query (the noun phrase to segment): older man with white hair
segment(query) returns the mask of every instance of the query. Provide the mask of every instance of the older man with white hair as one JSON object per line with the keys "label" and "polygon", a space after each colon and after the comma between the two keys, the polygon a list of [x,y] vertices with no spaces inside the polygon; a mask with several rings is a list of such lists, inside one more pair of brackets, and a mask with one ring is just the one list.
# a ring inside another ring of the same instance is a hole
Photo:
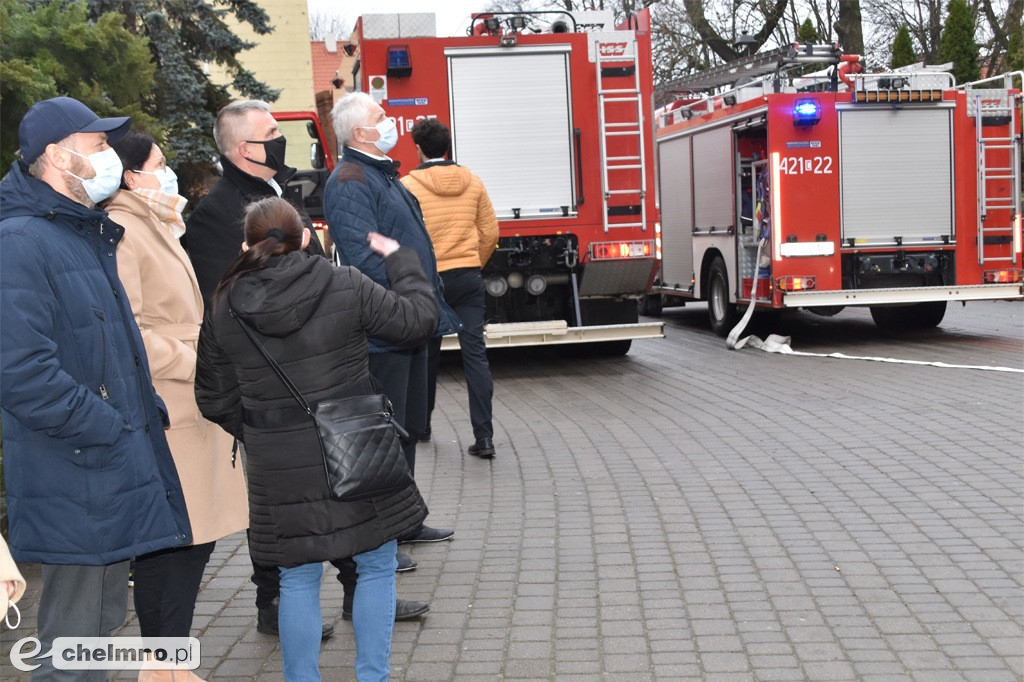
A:
{"label": "older man with white hair", "polygon": [[[417,251],[424,270],[434,283],[434,291],[441,310],[436,336],[457,332],[462,324],[444,300],[436,260],[417,200],[398,179],[397,164],[385,155],[397,144],[398,134],[393,119],[388,118],[383,108],[366,94],[357,92],[348,94],[336,103],[332,111],[332,120],[338,140],[345,146],[342,159],[329,178],[324,193],[324,211],[340,263],[355,267],[380,285],[391,288],[382,258],[368,248],[367,234],[373,230]],[[371,337],[369,369],[393,404],[397,416],[409,434],[402,443],[410,470],[414,472],[416,443],[427,426],[427,348],[425,344],[414,348],[398,348]],[[424,526],[420,530],[398,542],[433,542],[451,539],[455,531]]]}

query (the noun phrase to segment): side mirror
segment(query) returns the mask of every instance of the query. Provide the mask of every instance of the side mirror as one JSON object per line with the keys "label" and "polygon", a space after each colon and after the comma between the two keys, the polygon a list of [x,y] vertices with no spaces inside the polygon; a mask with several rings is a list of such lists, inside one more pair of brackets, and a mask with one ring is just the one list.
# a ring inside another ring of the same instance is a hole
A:
{"label": "side mirror", "polygon": [[310,163],[312,168],[318,170],[324,169],[326,164],[324,152],[319,142],[317,141],[310,144]]}

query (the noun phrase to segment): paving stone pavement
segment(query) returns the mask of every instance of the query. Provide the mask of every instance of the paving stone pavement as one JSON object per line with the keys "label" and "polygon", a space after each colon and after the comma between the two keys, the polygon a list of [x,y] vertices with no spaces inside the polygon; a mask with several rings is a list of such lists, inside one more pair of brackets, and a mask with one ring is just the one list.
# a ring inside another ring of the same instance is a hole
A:
{"label": "paving stone pavement", "polygon": [[[396,624],[391,659],[393,680],[822,680],[1011,681],[1024,679],[1024,424],[1024,379],[1018,374],[727,351],[705,322],[703,305],[665,310],[667,339],[638,342],[624,359],[567,358],[548,349],[493,352],[497,458],[486,462],[462,454],[471,441],[460,368],[451,358],[444,362],[431,442],[420,445],[417,477],[431,510],[430,525],[457,528],[454,541],[407,547],[420,568],[397,577],[400,597],[431,601],[425,619]],[[866,310],[849,310],[830,320],[801,313],[774,322],[775,330],[794,335],[794,349],[1024,368],[1024,305],[995,301],[951,307],[941,328],[927,333],[885,334],[875,329]],[[244,535],[220,541],[207,570],[194,624],[203,649],[200,676],[217,680],[282,680],[278,641],[255,631],[254,590]],[[328,568],[321,597],[324,615],[338,630],[320,652],[324,680],[354,680],[351,624],[340,618],[342,591]],[[40,572],[29,565],[24,625],[3,634],[2,678],[14,677],[6,651],[15,637],[32,635]],[[138,632],[131,608],[122,635]]]}

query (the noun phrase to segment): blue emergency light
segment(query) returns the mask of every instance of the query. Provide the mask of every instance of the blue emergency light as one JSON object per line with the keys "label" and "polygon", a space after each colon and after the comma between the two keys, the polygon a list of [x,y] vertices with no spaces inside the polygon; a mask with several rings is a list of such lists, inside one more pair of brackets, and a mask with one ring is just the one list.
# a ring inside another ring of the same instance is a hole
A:
{"label": "blue emergency light", "polygon": [[793,110],[794,125],[799,126],[813,126],[821,120],[821,106],[819,100],[815,99],[798,99],[795,104]]}
{"label": "blue emergency light", "polygon": [[410,76],[412,71],[409,45],[405,44],[403,45],[389,45],[387,48],[387,77],[400,78]]}

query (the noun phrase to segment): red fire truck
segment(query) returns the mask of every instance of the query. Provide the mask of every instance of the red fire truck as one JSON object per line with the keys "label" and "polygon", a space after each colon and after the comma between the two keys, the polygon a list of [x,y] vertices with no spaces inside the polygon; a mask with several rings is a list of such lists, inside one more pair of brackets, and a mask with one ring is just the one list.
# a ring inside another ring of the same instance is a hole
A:
{"label": "red fire truck", "polygon": [[297,169],[285,189],[289,198],[298,206],[302,207],[312,220],[320,238],[324,238],[326,227],[323,214],[323,187],[335,164],[335,157],[328,144],[318,114],[306,111],[272,112],[288,143],[286,150],[286,164]]}
{"label": "red fire truck", "polygon": [[585,342],[607,355],[627,353],[632,338],[663,336],[661,323],[638,323],[636,302],[649,288],[656,266],[650,19],[646,10],[615,27],[611,12],[534,12],[475,14],[467,36],[436,38],[433,14],[373,14],[358,19],[350,49],[359,51],[353,82],[377,100],[396,121],[400,140],[390,155],[407,171],[419,164],[409,129],[419,120],[433,116],[447,124],[452,132],[451,158],[482,177],[500,222],[499,246],[483,272],[487,290],[487,344],[492,347]]}
{"label": "red fire truck", "polygon": [[[711,326],[724,337],[738,319],[737,305],[755,304],[758,310],[801,308],[831,316],[846,306],[867,306],[880,327],[931,327],[941,323],[948,301],[1022,299],[1021,157],[1021,73],[957,87],[949,73],[933,70],[862,74],[858,56],[844,55],[835,45],[791,45],[675,81],[662,86],[683,96],[656,115],[662,262],[648,305],[654,313],[664,304],[707,299]],[[823,64],[825,69],[813,75],[800,74]]]}

